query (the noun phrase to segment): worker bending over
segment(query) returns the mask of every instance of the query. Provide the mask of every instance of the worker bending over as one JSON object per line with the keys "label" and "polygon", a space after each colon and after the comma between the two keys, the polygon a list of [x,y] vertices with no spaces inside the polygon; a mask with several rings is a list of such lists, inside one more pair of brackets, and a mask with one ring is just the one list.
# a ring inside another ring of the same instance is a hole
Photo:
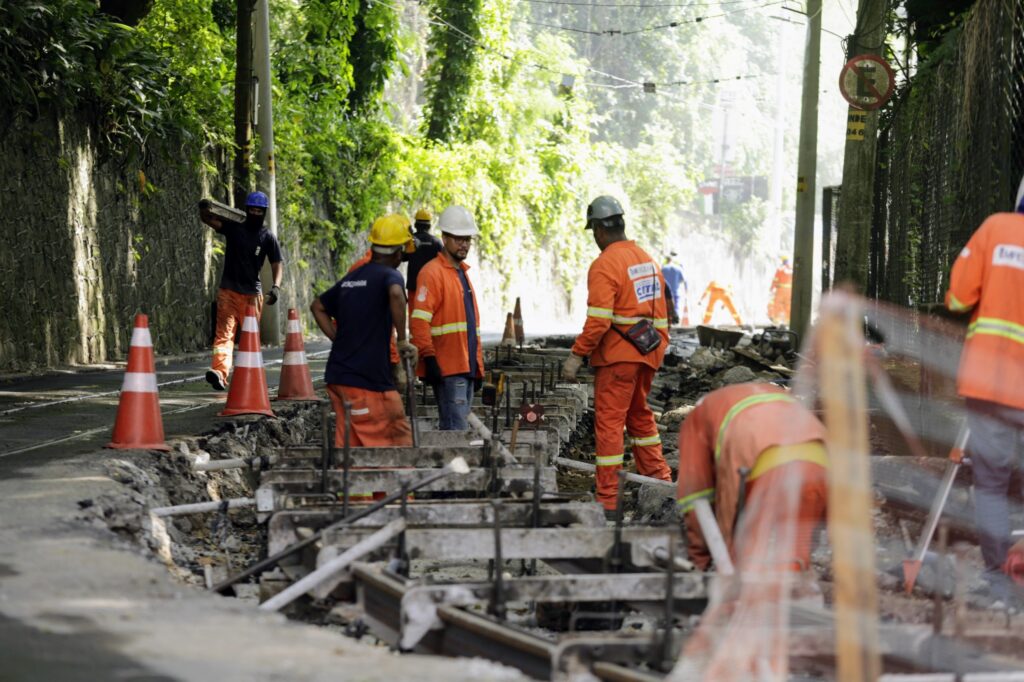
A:
{"label": "worker bending over", "polygon": [[257,191],[249,194],[246,200],[246,218],[243,224],[215,216],[205,208],[200,207],[200,220],[225,237],[226,244],[223,271],[217,295],[216,327],[213,344],[211,367],[206,373],[206,379],[215,390],[225,391],[231,371],[236,328],[243,323],[247,307],[251,305],[256,308],[257,318],[261,317],[263,300],[260,272],[265,259],[269,259],[274,283],[265,300],[268,305],[274,305],[279,297],[283,271],[281,250],[276,236],[263,226],[269,198],[262,192]]}
{"label": "worker bending over", "polygon": [[717,303],[721,302],[732,317],[737,326],[742,326],[742,321],[733,303],[729,288],[720,284],[713,279],[708,285],[701,297],[698,306],[707,298],[708,302],[703,319],[702,324],[706,325],[710,323]]}
{"label": "worker bending over", "polygon": [[[768,558],[750,555],[751,549],[775,538],[773,563],[784,562],[784,568],[808,569],[814,529],[825,519],[827,504],[827,459],[824,427],[813,414],[783,390],[771,384],[749,383],[723,387],[704,396],[680,427],[679,446],[678,504],[685,522],[689,557],[700,570],[707,570],[712,559],[693,508],[696,500],[707,499],[711,504],[720,530],[732,556],[741,568]],[[740,506],[750,513],[741,526],[736,523]],[[789,533],[793,549],[781,545]]]}
{"label": "worker bending over", "polygon": [[410,324],[412,339],[420,354],[419,377],[432,386],[438,405],[441,430],[467,430],[474,392],[481,385],[484,372],[483,354],[479,328],[479,312],[474,290],[467,274],[469,266],[465,263],[473,238],[480,235],[473,216],[462,206],[451,206],[443,211],[438,221],[443,247],[435,258],[422,267],[418,274],[416,292],[412,305]]}
{"label": "worker bending over", "polygon": [[768,317],[774,325],[788,325],[790,321],[790,316],[792,293],[793,272],[788,256],[783,256],[779,267],[774,275],[770,290],[770,300],[768,308]]}
{"label": "worker bending over", "polygon": [[595,401],[596,471],[597,498],[608,513],[616,511],[618,475],[624,460],[624,426],[632,439],[632,451],[639,474],[671,482],[671,471],[663,457],[661,440],[653,414],[646,401],[654,375],[661,364],[668,344],[668,327],[664,281],[659,268],[652,258],[632,241],[626,239],[623,211],[618,201],[610,196],[600,196],[588,206],[586,229],[591,230],[601,253],[589,267],[587,313],[585,325],[562,369],[563,378],[573,382],[586,356],[595,370],[594,395]]}
{"label": "worker bending over", "polygon": [[389,340],[393,327],[398,333],[397,347],[401,357],[416,362],[416,349],[406,338],[405,327],[406,303],[403,279],[397,269],[404,249],[411,249],[412,242],[408,230],[408,220],[397,214],[376,219],[371,230],[371,260],[348,274],[327,291],[312,301],[310,308],[319,328],[333,341],[325,372],[327,387],[336,415],[335,445],[344,445],[344,405],[349,404],[350,444],[354,446],[412,446],[412,433],[405,415],[401,398],[394,385],[389,362]]}
{"label": "worker bending over", "polygon": [[1024,467],[1024,303],[1024,187],[1023,180],[1017,196],[1015,212],[996,213],[986,219],[969,240],[952,267],[946,305],[953,312],[972,312],[958,375],[957,387],[959,395],[966,399],[967,417],[970,434],[967,448],[972,460],[976,522],[985,568],[984,576],[992,598],[1014,608],[1020,606],[1020,599],[1004,571],[1011,539],[1008,493],[1013,475]]}

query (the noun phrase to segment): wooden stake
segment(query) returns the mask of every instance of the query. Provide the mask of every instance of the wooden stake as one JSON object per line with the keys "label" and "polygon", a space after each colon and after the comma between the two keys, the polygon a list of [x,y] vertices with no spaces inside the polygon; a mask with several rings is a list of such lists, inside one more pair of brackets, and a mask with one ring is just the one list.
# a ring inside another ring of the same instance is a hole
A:
{"label": "wooden stake", "polygon": [[837,681],[842,682],[874,682],[881,674],[877,621],[877,597],[867,418],[862,307],[859,298],[839,292],[822,301],[818,337],[819,378],[830,454],[828,527],[833,550],[837,667]]}

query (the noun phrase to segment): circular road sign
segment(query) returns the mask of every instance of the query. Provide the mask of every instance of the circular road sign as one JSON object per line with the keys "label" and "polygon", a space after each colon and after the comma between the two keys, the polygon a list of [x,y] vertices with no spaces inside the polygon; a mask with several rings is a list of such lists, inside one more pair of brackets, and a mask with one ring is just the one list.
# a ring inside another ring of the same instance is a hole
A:
{"label": "circular road sign", "polygon": [[853,58],[842,68],[839,79],[839,85],[842,96],[854,107],[864,110],[875,110],[883,106],[892,96],[895,85],[894,73],[886,61],[876,55],[864,54]]}

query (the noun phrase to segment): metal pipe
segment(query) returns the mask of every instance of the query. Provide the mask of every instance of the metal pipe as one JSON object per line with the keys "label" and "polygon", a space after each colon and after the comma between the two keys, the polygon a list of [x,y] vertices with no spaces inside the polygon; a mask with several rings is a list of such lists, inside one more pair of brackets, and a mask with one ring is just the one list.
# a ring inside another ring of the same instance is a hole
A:
{"label": "metal pipe", "polygon": [[254,469],[258,466],[261,471],[280,460],[277,455],[271,455],[269,456],[257,456],[246,458],[235,458],[197,462],[193,462],[193,470],[197,472],[238,469],[249,468]]}
{"label": "metal pipe", "polygon": [[[632,482],[661,488],[667,490],[676,491],[676,484],[670,481],[665,481],[629,472],[625,472],[626,479]],[[583,471],[596,472],[596,465],[563,457],[555,457],[555,464]]]}
{"label": "metal pipe", "polygon": [[411,360],[407,358],[404,361],[407,380],[407,388],[408,408],[413,444],[414,447],[419,447],[420,443],[420,437],[417,416],[416,393],[414,383],[415,374]]}
{"label": "metal pipe", "polygon": [[255,498],[236,498],[227,500],[204,502],[162,507],[150,508],[150,514],[159,517],[165,517],[217,511],[224,508],[231,509],[249,508],[255,506]]}
{"label": "metal pipe", "polygon": [[480,419],[475,413],[470,412],[467,421],[470,427],[475,431],[486,441],[491,441],[495,445],[493,454],[497,455],[505,465],[513,465],[517,463],[512,454],[504,444],[497,440],[492,432]]}
{"label": "metal pipe", "polygon": [[[346,517],[319,530],[307,537],[266,558],[255,563],[242,572],[226,579],[214,586],[213,590],[222,594],[229,588],[240,581],[259,574],[275,565],[281,560],[319,541],[325,533],[347,526],[378,511],[402,497],[402,490],[398,490]],[[456,457],[444,467],[435,473],[426,476],[408,487],[408,493],[434,483],[453,473],[461,475],[468,473],[469,468],[464,458]]]}
{"label": "metal pipe", "polygon": [[713,512],[707,499],[701,498],[694,502],[693,507],[718,573],[725,575],[733,575],[735,571],[728,549],[717,523]]}
{"label": "metal pipe", "polygon": [[330,579],[354,561],[378,549],[405,530],[406,524],[404,519],[399,518],[357,543],[341,554],[331,559],[318,568],[260,605],[259,609],[265,611],[277,611],[309,591]]}

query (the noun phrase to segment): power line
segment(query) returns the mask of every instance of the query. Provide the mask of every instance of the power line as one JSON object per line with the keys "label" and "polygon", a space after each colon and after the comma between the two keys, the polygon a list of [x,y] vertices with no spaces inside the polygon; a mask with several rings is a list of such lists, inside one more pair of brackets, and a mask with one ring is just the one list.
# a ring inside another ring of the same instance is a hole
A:
{"label": "power line", "polygon": [[570,6],[604,8],[633,8],[646,10],[651,9],[667,9],[732,5],[752,2],[756,0],[722,0],[718,2],[698,2],[657,4],[639,3],[606,3],[566,0],[524,0],[528,3],[561,6]]}

